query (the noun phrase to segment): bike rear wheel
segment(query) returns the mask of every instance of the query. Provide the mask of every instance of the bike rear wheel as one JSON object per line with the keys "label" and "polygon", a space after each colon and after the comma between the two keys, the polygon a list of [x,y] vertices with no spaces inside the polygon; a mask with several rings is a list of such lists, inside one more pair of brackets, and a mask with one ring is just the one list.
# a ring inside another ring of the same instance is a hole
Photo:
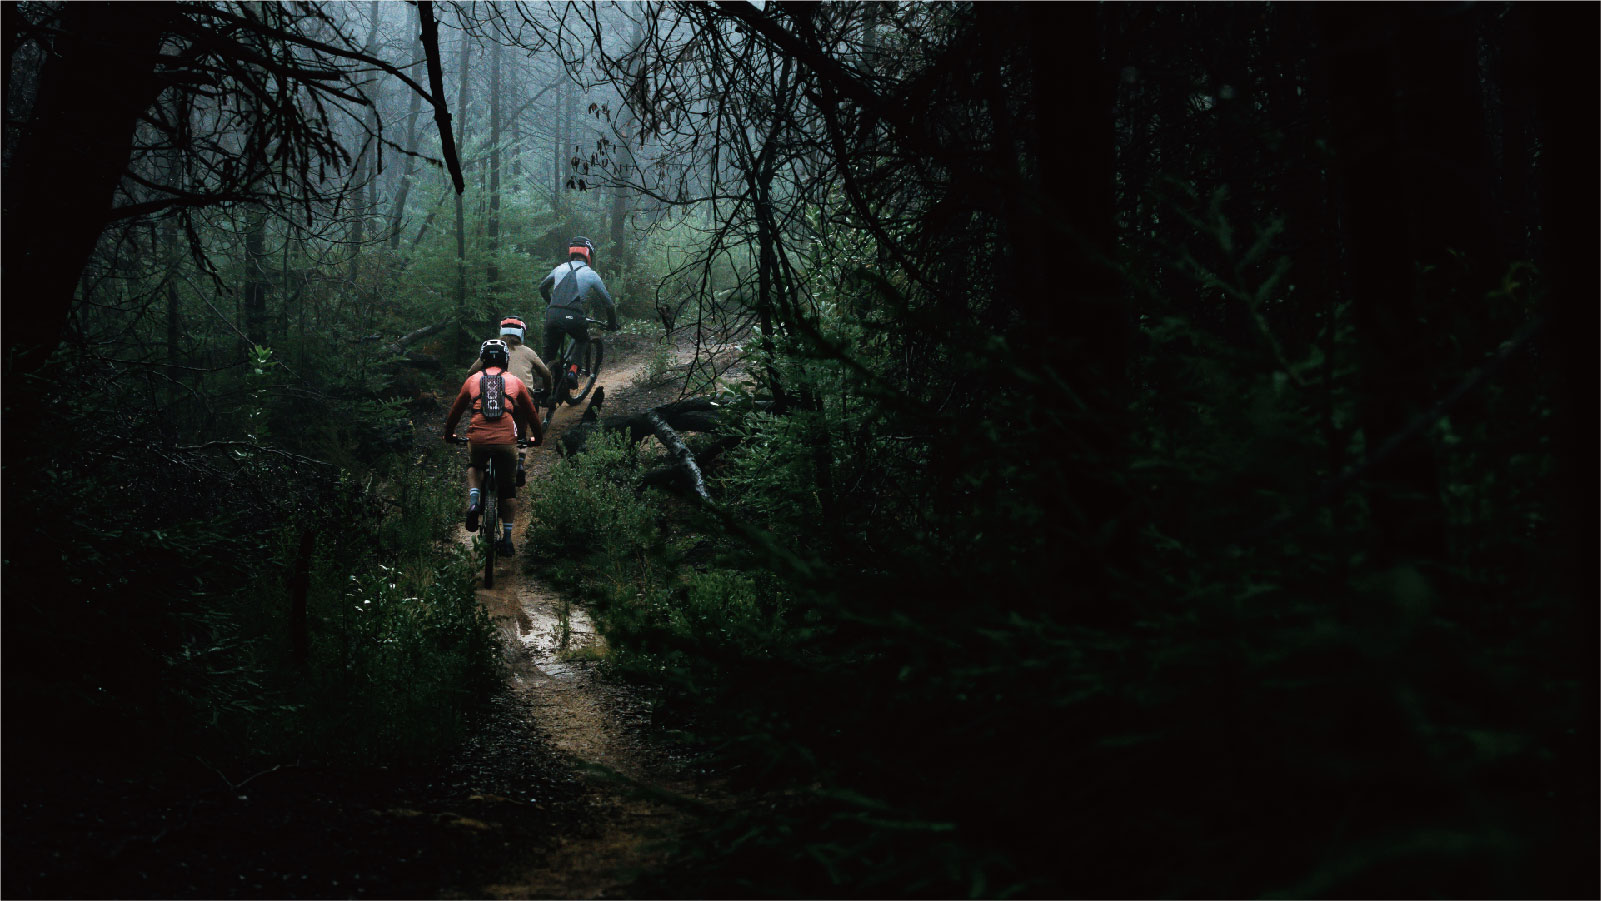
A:
{"label": "bike rear wheel", "polygon": [[497,541],[499,534],[497,473],[492,459],[486,462],[482,488],[483,506],[483,515],[480,535],[484,541],[485,553],[484,585],[485,589],[493,588],[494,578],[494,568],[497,550]]}
{"label": "bike rear wheel", "polygon": [[567,402],[574,405],[582,402],[589,394],[596,383],[604,354],[603,342],[598,338],[592,338],[588,341],[583,357],[579,362],[581,383],[579,391]]}

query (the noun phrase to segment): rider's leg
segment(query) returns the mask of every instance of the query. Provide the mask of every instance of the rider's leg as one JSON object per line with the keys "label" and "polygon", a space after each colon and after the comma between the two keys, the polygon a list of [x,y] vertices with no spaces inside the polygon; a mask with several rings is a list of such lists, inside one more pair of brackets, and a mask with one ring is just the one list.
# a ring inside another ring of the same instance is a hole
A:
{"label": "rider's leg", "polygon": [[[548,314],[544,331],[544,351],[542,358],[552,370],[559,365],[561,340],[563,335],[563,331],[559,314],[553,316]],[[553,371],[553,376],[559,378],[561,374]]]}
{"label": "rider's leg", "polygon": [[[573,355],[573,359],[581,363],[586,360],[586,354],[589,342],[587,330],[580,332],[574,332],[575,345]],[[587,369],[582,374],[587,376]]]}
{"label": "rider's leg", "polygon": [[500,513],[502,525],[502,533],[500,537],[509,542],[512,538],[516,507],[516,502],[514,498],[505,498],[500,501]]}
{"label": "rider's leg", "polygon": [[482,510],[481,493],[482,468],[483,463],[480,450],[469,443],[469,463],[466,473],[466,478],[469,495],[469,504],[467,514],[467,527],[469,532],[477,530],[477,517]]}
{"label": "rider's leg", "polygon": [[547,315],[546,325],[545,352],[544,358],[549,366],[553,367],[553,377],[558,378],[568,378],[569,384],[576,384],[575,366],[571,364],[563,366],[560,352],[563,335],[571,336],[575,341],[588,337],[583,316],[560,308],[553,308]]}

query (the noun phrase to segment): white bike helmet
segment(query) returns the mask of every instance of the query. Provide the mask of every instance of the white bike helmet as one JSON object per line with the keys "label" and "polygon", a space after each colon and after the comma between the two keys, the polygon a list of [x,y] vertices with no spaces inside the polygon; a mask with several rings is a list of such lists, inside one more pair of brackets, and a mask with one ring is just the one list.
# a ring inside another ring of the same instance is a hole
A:
{"label": "white bike helmet", "polygon": [[482,344],[479,357],[483,362],[485,366],[494,366],[504,369],[509,365],[510,347],[505,341],[498,339],[489,339]]}

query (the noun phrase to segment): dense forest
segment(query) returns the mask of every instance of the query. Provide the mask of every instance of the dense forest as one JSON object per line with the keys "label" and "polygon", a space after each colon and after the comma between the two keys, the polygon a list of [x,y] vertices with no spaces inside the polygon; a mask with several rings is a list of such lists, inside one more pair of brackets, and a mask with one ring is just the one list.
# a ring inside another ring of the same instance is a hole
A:
{"label": "dense forest", "polygon": [[[345,785],[424,777],[480,736],[508,682],[494,627],[476,597],[479,545],[460,541],[463,452],[438,441],[443,412],[502,315],[526,316],[537,351],[545,304],[535,288],[577,234],[589,236],[632,345],[682,440],[671,453],[597,407],[529,481],[514,566],[587,610],[605,641],[591,675],[642,699],[651,738],[715,777],[730,801],[705,812],[626,893],[662,897],[1597,897],[1598,878],[1596,506],[1598,7],[1593,4],[638,2],[6,2],[4,169],[4,895],[357,897],[353,883],[166,882],[148,874],[195,866],[201,812],[270,787],[292,769]],[[420,879],[376,894],[430,896],[475,883]]]}

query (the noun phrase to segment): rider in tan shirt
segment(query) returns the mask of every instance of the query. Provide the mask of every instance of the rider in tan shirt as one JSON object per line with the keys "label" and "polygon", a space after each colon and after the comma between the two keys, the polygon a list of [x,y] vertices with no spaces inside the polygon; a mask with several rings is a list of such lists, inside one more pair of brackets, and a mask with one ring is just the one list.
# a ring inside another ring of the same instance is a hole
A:
{"label": "rider in tan shirt", "polygon": [[[552,384],[551,372],[535,351],[525,343],[525,321],[516,316],[508,316],[500,322],[500,336],[511,347],[509,371],[520,379],[531,390],[536,387],[535,374],[538,378],[548,392]],[[468,376],[483,368],[483,363],[480,359],[469,369]]]}

